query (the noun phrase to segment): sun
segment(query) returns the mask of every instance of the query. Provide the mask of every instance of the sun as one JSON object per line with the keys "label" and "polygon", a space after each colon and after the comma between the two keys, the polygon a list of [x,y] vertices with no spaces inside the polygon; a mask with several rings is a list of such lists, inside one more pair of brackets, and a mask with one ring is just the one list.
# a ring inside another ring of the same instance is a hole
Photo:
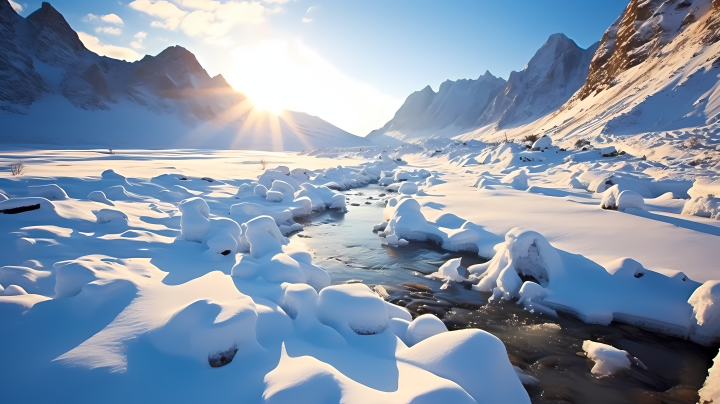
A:
{"label": "sun", "polygon": [[284,107],[280,96],[277,95],[267,89],[264,91],[258,91],[257,93],[253,92],[253,94],[247,94],[255,109],[271,112],[275,114],[280,114]]}

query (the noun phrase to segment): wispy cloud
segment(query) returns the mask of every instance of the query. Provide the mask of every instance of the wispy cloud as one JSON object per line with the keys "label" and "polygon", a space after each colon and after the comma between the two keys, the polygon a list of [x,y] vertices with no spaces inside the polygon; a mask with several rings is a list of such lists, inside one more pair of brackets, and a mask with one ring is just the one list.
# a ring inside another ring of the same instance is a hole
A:
{"label": "wispy cloud", "polygon": [[312,18],[302,18],[302,22],[307,23],[308,23],[312,22]]}
{"label": "wispy cloud", "polygon": [[103,43],[100,39],[84,32],[78,32],[79,38],[88,49],[102,56],[107,56],[118,59],[123,59],[129,61],[135,61],[140,59],[140,55],[132,49],[108,44]]}
{"label": "wispy cloud", "polygon": [[308,8],[305,14],[305,17],[302,18],[302,22],[305,23],[310,23],[314,20],[310,16],[309,17],[310,13],[318,8],[317,6],[312,6]]}
{"label": "wispy cloud", "polygon": [[96,33],[103,33],[113,35],[120,35],[122,32],[120,28],[112,27],[96,27],[95,30]]}
{"label": "wispy cloud", "polygon": [[135,41],[131,42],[131,46],[136,49],[140,50],[145,48],[143,44],[143,42],[147,36],[147,32],[140,31],[134,35]]}
{"label": "wispy cloud", "polygon": [[115,14],[109,14],[100,16],[91,13],[83,17],[81,21],[88,22],[103,22],[113,24],[119,26],[123,26],[124,24],[123,20]]}
{"label": "wispy cloud", "polygon": [[138,10],[157,18],[161,19],[162,21],[157,20],[152,22],[150,26],[164,28],[172,30],[176,30],[187,13],[171,3],[164,0],[161,0],[155,3],[152,3],[148,0],[136,0],[128,4],[132,8]]}
{"label": "wispy cloud", "polygon": [[[132,8],[159,18],[151,23],[152,27],[174,30],[180,29],[189,36],[201,37],[207,42],[226,45],[233,44],[228,35],[235,27],[261,24],[265,21],[266,15],[278,9],[268,9],[259,2],[242,1],[190,0],[175,0],[171,3],[164,0],[152,3],[148,0],[136,0],[129,4]],[[275,3],[282,3],[288,0],[282,0]]]}

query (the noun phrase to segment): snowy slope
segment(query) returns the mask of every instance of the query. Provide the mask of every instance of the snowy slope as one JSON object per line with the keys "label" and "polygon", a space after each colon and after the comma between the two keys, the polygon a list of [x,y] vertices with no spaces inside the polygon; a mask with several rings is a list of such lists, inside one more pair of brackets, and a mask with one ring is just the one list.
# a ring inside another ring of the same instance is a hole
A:
{"label": "snowy slope", "polygon": [[520,72],[511,72],[508,82],[487,72],[477,80],[445,81],[436,95],[429,86],[410,95],[391,121],[382,128],[372,132],[367,138],[378,139],[382,135],[408,141],[441,137],[450,137],[478,130],[507,129],[539,118],[555,110],[571,97],[585,82],[591,58],[595,51],[596,45],[584,50],[563,34],[553,34]]}
{"label": "snowy slope", "polygon": [[545,133],[566,146],[571,146],[579,139],[586,139],[592,143],[619,143],[620,147],[643,154],[652,159],[717,159],[717,148],[719,144],[717,122],[720,111],[720,87],[718,83],[720,60],[720,0],[674,1],[640,1],[632,0],[622,14],[606,31],[591,63],[587,80],[583,86],[571,99],[555,112],[533,122],[508,130],[497,130],[464,134],[463,138],[481,137],[487,140],[498,140],[505,137],[516,138],[531,134]]}
{"label": "snowy slope", "polygon": [[395,137],[401,140],[407,140],[423,137],[445,137],[454,135],[470,127],[475,127],[477,120],[490,103],[500,92],[505,84],[505,80],[494,76],[487,70],[484,75],[480,76],[477,80],[463,79],[455,81],[447,80],[441,84],[436,94],[428,85],[422,90],[411,94],[392,119],[383,128],[373,131],[368,135],[368,139],[376,139],[382,135]]}
{"label": "snowy slope", "polygon": [[220,148],[231,147],[280,150],[298,150],[328,146],[353,146],[365,144],[365,140],[342,130],[322,120],[299,113],[277,115],[264,111],[257,111],[246,97],[232,88],[221,75],[210,77],[191,52],[179,46],[169,47],[156,56],[147,55],[142,60],[132,63],[100,56],[88,50],[60,13],[47,3],[26,18],[19,16],[6,0],[0,0],[0,33],[3,38],[0,49],[0,121],[5,129],[0,142],[10,144],[72,145],[76,147],[143,147],[147,148],[190,147]]}

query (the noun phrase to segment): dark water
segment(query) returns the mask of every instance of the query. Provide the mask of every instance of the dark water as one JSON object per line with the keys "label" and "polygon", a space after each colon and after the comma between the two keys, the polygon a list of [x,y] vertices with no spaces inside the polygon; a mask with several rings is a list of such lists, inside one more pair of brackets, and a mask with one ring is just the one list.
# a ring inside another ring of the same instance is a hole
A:
{"label": "dark water", "polygon": [[[434,271],[449,259],[461,256],[464,267],[484,261],[472,253],[446,252],[433,243],[413,242],[406,246],[394,248],[382,245],[378,236],[372,232],[373,226],[381,222],[384,204],[378,196],[383,191],[377,184],[345,192],[349,199],[347,213],[325,212],[308,219],[304,231],[290,237],[307,245],[315,254],[315,262],[329,272],[335,285],[358,279],[369,285],[383,285],[389,294],[387,300],[407,308],[415,316],[429,312],[442,319],[450,329],[478,328],[489,332],[504,341],[511,363],[540,381],[535,386],[526,386],[533,403],[588,403],[592,404],[629,403],[697,403],[697,391],[701,388],[717,350],[680,339],[649,332],[630,325],[614,323],[609,326],[589,325],[562,313],[559,319],[530,313],[514,302],[486,304],[489,296],[469,289],[469,285],[454,285],[441,291],[439,282],[423,276]],[[600,379],[593,377],[590,372],[593,362],[581,355],[583,340],[599,341],[627,351],[645,364],[647,369],[633,366],[631,371]]]}

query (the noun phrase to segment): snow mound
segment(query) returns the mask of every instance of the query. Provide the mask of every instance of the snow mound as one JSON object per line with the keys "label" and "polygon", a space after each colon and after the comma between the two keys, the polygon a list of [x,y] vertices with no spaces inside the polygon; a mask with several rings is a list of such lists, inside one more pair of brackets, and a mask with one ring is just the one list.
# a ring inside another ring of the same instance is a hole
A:
{"label": "snow mound", "polygon": [[48,184],[42,185],[28,186],[28,197],[39,197],[44,198],[50,200],[63,200],[68,199],[68,195],[66,193],[61,187],[56,184]]}
{"label": "snow mound", "polygon": [[470,268],[478,272],[484,269],[480,281],[474,288],[484,292],[489,292],[496,288],[502,293],[503,297],[507,299],[520,297],[519,293],[523,283],[519,275],[532,277],[543,285],[552,280],[554,276],[562,274],[564,270],[563,262],[557,252],[542,235],[534,231],[518,228],[514,228],[505,235],[505,243],[497,250],[497,254],[489,262],[486,267]]}
{"label": "snow mound", "polygon": [[107,199],[107,198],[104,192],[100,191],[93,191],[88,195],[87,199],[93,201],[101,203],[112,206],[114,206],[114,203]]}
{"label": "snow mound", "polygon": [[[46,198],[38,197],[27,197],[25,198],[14,198],[2,201],[0,201],[0,213],[8,215],[11,214],[18,214],[39,210],[44,213],[55,213],[56,208],[54,204]],[[30,215],[36,215],[37,211],[29,214]]]}
{"label": "snow mound", "polygon": [[695,321],[692,328],[691,340],[707,345],[716,344],[720,339],[720,281],[707,281],[693,292],[688,301],[692,305],[693,309],[692,315]]}
{"label": "snow mound", "polygon": [[403,182],[400,186],[398,190],[399,193],[406,195],[412,195],[418,193],[418,187],[415,183],[409,182]]}
{"label": "snow mound", "polygon": [[424,314],[419,316],[410,323],[405,334],[405,338],[403,340],[408,346],[412,346],[435,335],[448,331],[447,328],[443,322],[432,314]]}
{"label": "snow mound", "polygon": [[322,289],[319,294],[317,317],[322,323],[333,328],[346,337],[351,334],[364,335],[381,334],[387,327],[389,318],[386,303],[366,285],[359,283],[330,286]]}
{"label": "snow mound", "polygon": [[537,151],[549,149],[552,145],[552,140],[549,136],[545,135],[536,140],[531,147],[532,150]]}
{"label": "snow mound", "polygon": [[624,370],[630,370],[632,365],[628,351],[620,350],[606,344],[585,340],[582,347],[589,358],[596,363],[590,371],[595,376],[600,378],[610,376]]}
{"label": "snow mound", "polygon": [[503,178],[500,182],[503,184],[508,185],[514,188],[514,189],[524,191],[528,189],[528,173],[526,169],[519,169],[512,172]]}
{"label": "snow mound", "polygon": [[699,179],[694,182],[692,187],[688,191],[690,198],[683,207],[682,214],[689,215],[712,218],[720,220],[720,181],[709,181],[705,179]]}
{"label": "snow mound", "polygon": [[186,240],[200,243],[204,242],[206,236],[210,229],[210,222],[209,217],[210,213],[209,208],[205,200],[199,197],[193,197],[182,201],[178,206],[178,208],[182,214],[181,219],[181,237]]}
{"label": "snow mound", "polygon": [[[476,329],[467,329],[440,333],[424,340],[398,354],[398,359],[426,370],[456,383],[466,391],[478,403],[531,403],[528,396],[509,362],[504,344],[494,336],[484,331]],[[476,365],[483,362],[483,366]],[[480,379],[484,383],[477,383]]]}
{"label": "snow mound", "polygon": [[115,209],[102,209],[96,212],[95,212],[97,223],[107,223],[117,219],[123,219],[127,221],[128,219],[127,215],[123,212],[119,210]]}
{"label": "snow mound", "polygon": [[50,296],[54,295],[54,277],[50,271],[35,270],[31,268],[19,266],[4,266],[0,268],[0,285],[16,285],[22,288],[29,293],[38,294],[46,296]]}
{"label": "snow mound", "polygon": [[519,291],[520,300],[518,300],[518,304],[522,304],[526,310],[532,313],[536,312],[555,317],[557,317],[557,312],[543,303],[543,301],[547,295],[546,289],[536,283],[529,281],[525,281]]}
{"label": "snow mound", "polygon": [[445,288],[448,282],[452,281],[455,282],[462,282],[466,280],[464,276],[465,272],[465,268],[461,266],[461,258],[456,258],[447,261],[441,266],[437,272],[427,275],[428,278],[434,278],[439,279],[447,283],[441,288]]}

